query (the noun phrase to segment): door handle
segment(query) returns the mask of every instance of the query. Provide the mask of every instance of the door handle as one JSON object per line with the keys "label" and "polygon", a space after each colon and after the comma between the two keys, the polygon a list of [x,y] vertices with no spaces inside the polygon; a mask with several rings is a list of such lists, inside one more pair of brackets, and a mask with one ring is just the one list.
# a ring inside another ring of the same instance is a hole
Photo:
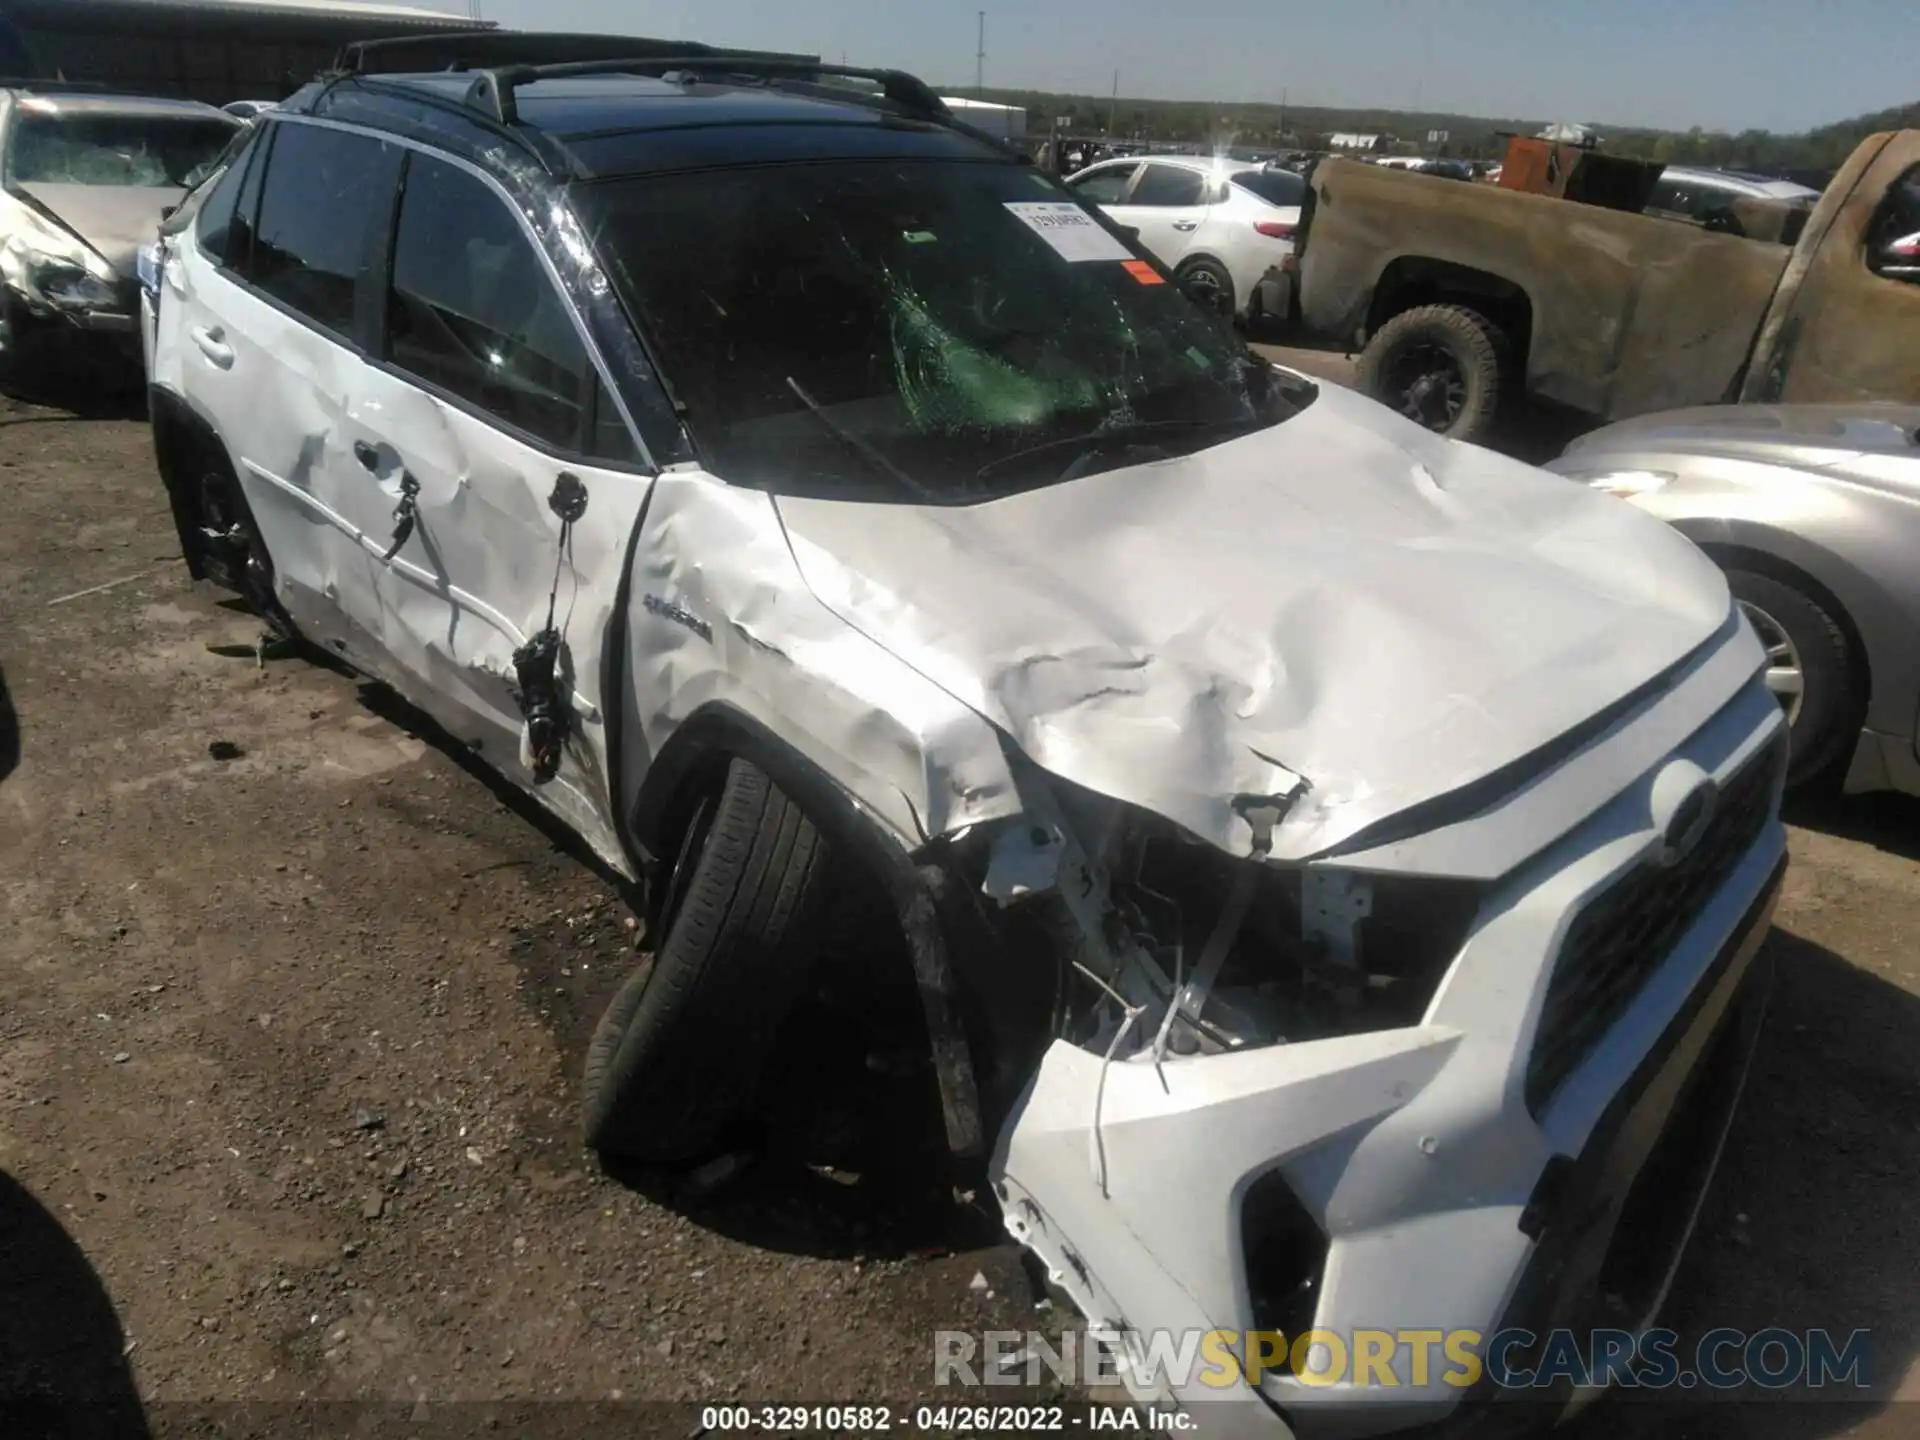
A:
{"label": "door handle", "polygon": [[356,440],[353,445],[353,454],[358,463],[369,472],[377,471],[379,464],[379,453],[376,447],[363,440]]}
{"label": "door handle", "polygon": [[195,345],[209,362],[221,369],[231,368],[235,358],[233,349],[224,343],[224,330],[218,326],[212,327],[197,326],[191,329],[190,334]]}
{"label": "door handle", "polygon": [[1188,220],[1183,221],[1176,221],[1172,223],[1172,228],[1178,231],[1185,232],[1190,232],[1196,229],[1199,222]]}

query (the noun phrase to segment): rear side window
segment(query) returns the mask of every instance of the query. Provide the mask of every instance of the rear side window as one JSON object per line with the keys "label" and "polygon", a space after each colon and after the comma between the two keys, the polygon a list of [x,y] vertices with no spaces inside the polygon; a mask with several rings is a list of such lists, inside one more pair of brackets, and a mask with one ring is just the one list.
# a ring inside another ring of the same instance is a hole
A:
{"label": "rear side window", "polygon": [[1888,190],[1881,200],[1868,227],[1866,242],[1866,264],[1878,276],[1920,287],[1920,165],[1908,169]]}
{"label": "rear side window", "polygon": [[322,326],[345,336],[353,333],[357,282],[368,260],[370,224],[389,213],[388,203],[398,176],[400,149],[370,137],[306,125],[278,124],[266,170],[248,274],[254,286]]}
{"label": "rear side window", "polygon": [[1136,185],[1128,203],[1138,206],[1196,206],[1203,203],[1206,190],[1206,177],[1200,172],[1170,165],[1149,164]]}
{"label": "rear side window", "polygon": [[388,312],[387,354],[391,364],[552,447],[620,460],[633,460],[630,437],[599,381],[569,308],[508,204],[478,177],[443,161],[419,154],[410,160],[396,234]]}
{"label": "rear side window", "polygon": [[1230,178],[1232,184],[1275,206],[1284,207],[1297,207],[1304,203],[1306,183],[1300,175],[1284,170],[1247,171]]}
{"label": "rear side window", "polygon": [[1120,165],[1072,179],[1069,183],[1082,199],[1091,204],[1108,205],[1119,204],[1126,191],[1127,185],[1137,167],[1132,165]]}

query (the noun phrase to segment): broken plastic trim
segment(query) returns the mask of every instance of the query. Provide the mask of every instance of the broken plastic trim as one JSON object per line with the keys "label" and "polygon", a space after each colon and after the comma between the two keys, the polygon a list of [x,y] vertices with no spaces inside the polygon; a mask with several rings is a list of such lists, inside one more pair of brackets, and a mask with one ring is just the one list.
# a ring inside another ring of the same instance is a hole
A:
{"label": "broken plastic trim", "polygon": [[[570,557],[573,525],[587,513],[588,495],[578,476],[562,470],[548,498],[548,507],[561,520],[554,577],[545,625],[512,653],[518,689],[516,697],[526,724],[526,735],[534,783],[546,784],[556,777],[573,724],[572,712],[566,697],[570,688],[562,684],[558,672],[565,637],[555,626],[560,576]],[[411,496],[403,495],[403,506],[411,505]],[[411,530],[411,517],[405,527]]]}

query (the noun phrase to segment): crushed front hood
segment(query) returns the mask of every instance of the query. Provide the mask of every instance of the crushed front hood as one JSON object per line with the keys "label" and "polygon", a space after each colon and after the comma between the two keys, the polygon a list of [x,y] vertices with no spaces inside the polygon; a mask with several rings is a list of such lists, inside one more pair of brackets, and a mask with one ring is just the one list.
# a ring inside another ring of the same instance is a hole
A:
{"label": "crushed front hood", "polygon": [[176,187],[113,186],[66,183],[26,183],[16,187],[67,226],[126,279],[135,278],[137,247],[156,236],[166,207],[179,201],[186,192]]}
{"label": "crushed front hood", "polygon": [[995,723],[1039,766],[1078,785],[1155,811],[1233,853],[1248,853],[1253,839],[1235,797],[1291,796],[1272,843],[1277,859],[1306,859],[1411,806],[1443,796],[1539,749],[1678,662],[1724,625],[1730,604],[1720,573],[1683,538],[1625,504],[1477,448],[1443,442],[1367,400],[1329,387],[1302,415],[1266,431],[1191,456],[1119,470],[962,509],[785,498],[777,502],[804,578],[824,605]]}

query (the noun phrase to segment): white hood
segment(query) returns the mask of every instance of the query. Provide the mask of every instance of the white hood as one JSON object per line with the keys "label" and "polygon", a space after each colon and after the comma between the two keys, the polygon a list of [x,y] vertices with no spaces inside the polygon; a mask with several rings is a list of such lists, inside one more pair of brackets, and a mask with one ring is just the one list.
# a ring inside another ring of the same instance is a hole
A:
{"label": "white hood", "polygon": [[1371,402],[1329,386],[1303,414],[1261,433],[1182,458],[1118,470],[973,506],[948,508],[787,498],[777,503],[807,585],[828,608],[1000,727],[1037,765],[1081,786],[1155,811],[1228,850],[1247,853],[1252,833],[1233,805],[1236,796],[1292,796],[1272,849],[1283,860],[1309,857],[1408,807],[1448,794],[1551,742],[1695,651],[1727,621],[1730,600],[1718,570],[1679,535],[1620,501],[1480,449],[1441,441]]}

